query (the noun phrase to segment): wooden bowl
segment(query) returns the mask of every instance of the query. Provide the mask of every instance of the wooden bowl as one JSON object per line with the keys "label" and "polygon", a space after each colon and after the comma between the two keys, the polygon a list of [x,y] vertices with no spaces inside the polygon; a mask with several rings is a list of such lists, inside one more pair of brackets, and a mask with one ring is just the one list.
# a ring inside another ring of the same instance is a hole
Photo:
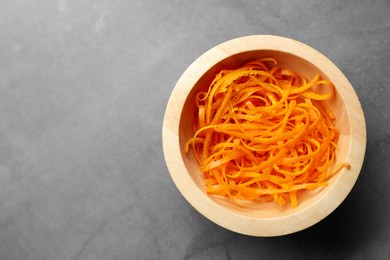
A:
{"label": "wooden bowl", "polygon": [[[172,178],[178,189],[189,203],[208,219],[225,228],[238,233],[255,236],[277,236],[293,233],[309,227],[321,221],[339,206],[347,196],[353,187],[358,177],[363,163],[366,144],[366,131],[364,115],[358,98],[351,84],[339,69],[326,57],[311,47],[294,40],[277,36],[263,35],[256,35],[234,39],[221,44],[207,51],[191,64],[178,81],[171,95],[166,109],[163,126],[163,147],[166,163]],[[329,185],[324,188],[305,192],[300,195],[298,208],[282,207],[273,202],[269,203],[250,202],[244,207],[233,204],[229,199],[210,196],[205,192],[205,186],[203,182],[203,174],[193,156],[184,152],[184,144],[194,134],[192,124],[194,117],[195,105],[193,101],[194,95],[198,89],[210,83],[216,72],[222,69],[233,69],[254,58],[272,56],[278,61],[278,65],[295,70],[310,79],[317,73],[334,83],[337,95],[328,102],[336,117],[335,125],[340,133],[338,147],[336,153],[336,162],[348,162],[351,166],[349,170],[344,169],[331,178]]]}

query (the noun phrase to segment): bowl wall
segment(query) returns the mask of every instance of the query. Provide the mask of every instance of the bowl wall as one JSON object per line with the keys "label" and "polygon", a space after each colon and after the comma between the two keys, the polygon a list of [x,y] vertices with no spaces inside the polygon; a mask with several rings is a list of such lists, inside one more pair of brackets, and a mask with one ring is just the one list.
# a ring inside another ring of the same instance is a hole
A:
{"label": "bowl wall", "polygon": [[[180,148],[181,153],[186,169],[197,187],[206,196],[203,174],[200,170],[199,166],[191,152],[186,155],[184,149],[186,141],[192,137],[194,133],[192,125],[196,115],[195,94],[200,90],[205,91],[210,85],[216,74],[223,69],[234,69],[238,68],[247,62],[257,58],[268,57],[276,58],[277,65],[295,71],[304,76],[309,80],[319,73],[324,80],[330,78],[315,65],[297,56],[285,52],[268,50],[258,50],[236,54],[221,61],[210,68],[206,73],[202,75],[191,90],[184,104],[179,124]],[[268,203],[241,201],[246,207],[240,207],[230,201],[228,198],[220,196],[211,196],[214,202],[220,204],[228,210],[251,217],[259,218],[277,217],[290,214],[294,214],[297,210],[290,207],[281,207],[272,202]],[[334,123],[340,132],[340,137],[337,150],[337,156],[335,164],[342,162],[348,161],[350,141],[350,121],[345,110],[344,100],[336,91],[336,95],[327,102],[331,108],[337,119]],[[337,181],[339,177],[345,170],[343,169],[330,180],[330,185],[311,191],[307,191],[299,193],[299,211],[317,201],[319,197],[324,196]],[[317,90],[321,93],[321,88]]]}

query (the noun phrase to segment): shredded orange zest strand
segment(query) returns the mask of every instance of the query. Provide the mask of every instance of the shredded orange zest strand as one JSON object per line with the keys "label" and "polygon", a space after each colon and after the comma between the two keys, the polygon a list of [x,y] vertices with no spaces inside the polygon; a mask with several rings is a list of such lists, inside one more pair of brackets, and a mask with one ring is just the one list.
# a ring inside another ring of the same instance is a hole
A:
{"label": "shredded orange zest strand", "polygon": [[[238,200],[250,200],[273,201],[281,205],[290,202],[293,208],[298,206],[297,193],[303,190],[311,190],[327,185],[329,178],[342,168],[349,168],[349,163],[343,163],[333,167],[338,136],[338,132],[333,123],[335,116],[325,101],[334,95],[335,89],[331,82],[321,78],[319,74],[309,81],[296,72],[277,66],[277,61],[272,58],[263,58],[249,62],[236,70],[223,70],[218,73],[208,89],[196,94],[197,115],[194,121],[194,136],[187,141],[185,149],[187,154],[191,147],[204,175],[207,194],[227,196],[238,205]],[[321,88],[321,93],[314,91]],[[265,65],[271,63],[272,67]]]}

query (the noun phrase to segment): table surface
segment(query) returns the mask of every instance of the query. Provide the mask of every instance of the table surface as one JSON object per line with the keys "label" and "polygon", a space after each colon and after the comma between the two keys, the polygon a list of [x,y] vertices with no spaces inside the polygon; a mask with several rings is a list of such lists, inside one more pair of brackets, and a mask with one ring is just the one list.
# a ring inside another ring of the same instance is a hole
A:
{"label": "table surface", "polygon": [[[390,195],[390,159],[390,120],[388,104],[390,96],[390,0],[309,1],[208,1],[128,1],[124,0],[38,1],[0,1],[0,259],[251,259],[255,258],[288,259],[390,259]],[[330,58],[345,74],[356,90],[365,113],[368,139],[364,165],[356,185],[343,204],[324,220],[312,227],[297,233],[280,237],[260,238],[241,235],[224,229],[209,221],[190,206],[174,185],[164,162],[161,135],[164,111],[171,92],[178,78],[195,59],[212,47],[229,39],[252,34],[270,34],[290,37],[310,45]]]}

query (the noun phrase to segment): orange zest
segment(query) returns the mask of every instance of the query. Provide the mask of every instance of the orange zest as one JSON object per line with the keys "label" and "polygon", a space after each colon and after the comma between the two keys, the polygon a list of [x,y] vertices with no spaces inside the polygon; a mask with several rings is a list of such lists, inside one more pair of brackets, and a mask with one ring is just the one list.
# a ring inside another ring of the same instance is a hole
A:
{"label": "orange zest", "polygon": [[327,185],[330,177],[342,168],[349,168],[349,163],[343,163],[333,167],[338,137],[338,132],[333,123],[335,117],[326,101],[335,95],[335,89],[331,82],[316,75],[309,81],[299,74],[291,70],[277,66],[277,61],[272,58],[262,58],[247,63],[238,69],[221,71],[217,74],[207,90],[196,93],[195,98],[197,110],[194,122],[194,136],[187,141],[185,148],[187,154],[191,148],[203,174],[207,194],[226,196],[236,203],[240,200],[274,201],[280,205],[290,202],[293,208],[298,206],[298,193],[304,190],[312,190]]}

